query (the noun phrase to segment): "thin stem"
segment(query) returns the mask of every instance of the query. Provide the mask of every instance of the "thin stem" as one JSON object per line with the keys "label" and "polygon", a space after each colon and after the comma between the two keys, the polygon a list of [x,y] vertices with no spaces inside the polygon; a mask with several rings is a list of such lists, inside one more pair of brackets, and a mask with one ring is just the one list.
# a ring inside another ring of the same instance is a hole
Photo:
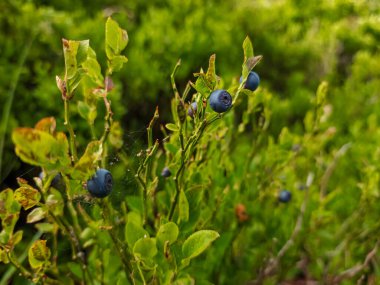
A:
{"label": "thin stem", "polygon": [[191,158],[190,157],[193,151],[193,147],[197,144],[199,140],[202,136],[207,126],[211,125],[214,121],[215,121],[222,117],[218,115],[212,118],[208,121],[207,120],[203,120],[201,124],[192,137],[191,136],[184,147],[181,143],[181,164],[174,178],[176,188],[176,192],[168,215],[168,220],[171,221],[173,217],[175,209],[178,203],[180,191],[181,191],[179,183],[180,176],[183,174],[184,168],[188,160],[185,155],[188,150],[189,150],[189,152],[187,158]]}
{"label": "thin stem", "polygon": [[[132,258],[127,250],[129,250],[123,246],[119,240],[115,231],[114,227],[112,226],[110,230],[108,231],[115,247],[115,249],[120,258],[122,262],[123,267],[129,282],[133,285],[133,280],[130,275],[132,271],[132,265],[131,265],[129,260]],[[107,222],[112,224],[110,220],[111,215],[109,206],[105,201],[101,201],[100,204],[103,210],[103,219]]]}
{"label": "thin stem", "polygon": [[10,262],[23,276],[25,278],[28,280],[32,281],[32,273],[30,272],[25,268],[16,260],[14,260],[11,253],[8,253],[6,250],[6,253]]}
{"label": "thin stem", "polygon": [[105,86],[104,91],[102,95],[104,103],[106,108],[105,123],[103,135],[101,139],[102,144],[104,144],[106,141],[110,132],[111,127],[113,122],[113,113],[111,109],[111,102],[107,99],[109,87],[109,81],[112,80],[107,77],[109,76],[108,71],[105,78]]}
{"label": "thin stem", "polygon": [[70,106],[69,101],[66,97],[64,100],[64,117],[65,121],[64,122],[64,126],[65,124],[69,133],[70,138],[69,142],[70,144],[71,160],[73,164],[76,160],[77,162],[77,152],[76,147],[75,134],[69,119],[70,110]]}
{"label": "thin stem", "polygon": [[148,149],[152,147],[153,145],[153,137],[152,132],[154,124],[155,124],[159,117],[158,108],[157,106],[154,115],[149,124],[147,128],[148,142]]}

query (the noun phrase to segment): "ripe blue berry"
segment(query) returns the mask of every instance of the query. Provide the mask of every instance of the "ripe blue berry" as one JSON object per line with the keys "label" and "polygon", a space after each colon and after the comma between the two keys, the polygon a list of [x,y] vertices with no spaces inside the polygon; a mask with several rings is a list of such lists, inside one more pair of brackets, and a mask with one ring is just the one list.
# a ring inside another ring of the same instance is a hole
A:
{"label": "ripe blue berry", "polygon": [[[254,91],[258,88],[260,81],[259,75],[256,72],[252,71],[251,71],[248,76],[245,84],[244,88],[249,90]],[[243,79],[242,77],[241,77],[239,82],[241,83]]]}
{"label": "ripe blue berry", "polygon": [[197,113],[197,102],[192,102],[188,108],[188,115],[192,118],[195,116],[193,115]]}
{"label": "ripe blue berry", "polygon": [[162,176],[166,178],[171,176],[171,172],[169,168],[168,167],[164,167],[161,173],[161,177]]}
{"label": "ripe blue berry", "polygon": [[103,198],[109,195],[112,190],[113,182],[112,174],[107,170],[105,169],[98,169],[95,174],[91,179],[87,181],[87,189],[90,193],[93,196],[99,198]]}
{"label": "ripe blue berry", "polygon": [[231,106],[232,104],[232,98],[230,94],[226,91],[221,89],[220,90],[216,90],[212,92],[209,98],[209,102],[210,106],[215,112],[220,113],[226,112]]}
{"label": "ripe blue berry", "polygon": [[292,197],[292,196],[291,192],[290,192],[286,190],[282,190],[279,194],[278,199],[280,202],[286,203],[290,201]]}

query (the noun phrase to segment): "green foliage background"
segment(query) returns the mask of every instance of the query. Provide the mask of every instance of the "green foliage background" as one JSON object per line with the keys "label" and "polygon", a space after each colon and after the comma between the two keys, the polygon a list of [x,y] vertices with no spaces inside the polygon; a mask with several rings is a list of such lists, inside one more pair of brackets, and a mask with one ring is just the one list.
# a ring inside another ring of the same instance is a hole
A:
{"label": "green foliage background", "polygon": [[[3,187],[15,185],[15,178],[30,169],[17,160],[11,140],[11,131],[18,126],[32,126],[42,117],[55,116],[59,130],[64,131],[61,96],[55,84],[55,75],[62,73],[63,59],[61,38],[80,40],[89,39],[101,63],[105,63],[104,42],[104,21],[110,14],[124,28],[128,30],[129,42],[125,55],[130,59],[121,72],[112,77],[116,86],[111,98],[115,119],[120,121],[124,130],[126,143],[123,148],[132,161],[129,165],[117,163],[112,167],[117,186],[112,201],[116,208],[124,190],[130,196],[137,184],[128,182],[134,177],[130,173],[138,146],[129,147],[128,140],[137,129],[137,145],[147,145],[139,131],[147,126],[158,104],[160,112],[160,124],[171,122],[170,101],[173,96],[169,77],[179,57],[183,61],[175,79],[179,88],[183,91],[188,80],[194,81],[193,73],[207,69],[209,56],[215,52],[217,59],[217,72],[226,88],[236,85],[240,77],[243,54],[241,44],[247,34],[252,40],[256,54],[262,55],[264,60],[254,69],[261,76],[261,87],[257,92],[258,100],[244,95],[239,105],[204,139],[211,141],[205,164],[199,169],[191,168],[185,182],[210,191],[197,209],[192,212],[197,218],[197,227],[209,225],[222,235],[203,257],[194,261],[188,273],[196,279],[222,284],[241,284],[258,277],[263,266],[275,257],[292,234],[306,195],[308,202],[300,233],[296,236],[295,243],[287,252],[274,276],[267,278],[268,285],[302,275],[316,280],[327,279],[363,262],[376,243],[379,235],[379,212],[380,72],[380,5],[378,1],[327,1],[268,0],[254,1],[183,1],[177,0],[153,1],[76,1],[7,1],[0,2],[0,106],[1,120],[0,137],[3,141],[0,179]],[[83,151],[91,134],[79,114],[74,114],[72,121]],[[355,280],[363,273],[366,279],[379,278],[380,272],[377,256]],[[245,205],[250,220],[240,224],[235,217],[235,206],[241,202]],[[284,205],[277,202],[278,191],[286,188],[294,194],[291,203]],[[157,158],[156,173],[166,163],[161,153]],[[302,191],[311,172],[314,178],[308,192]],[[320,90],[322,80],[328,83],[327,94]],[[104,124],[100,122],[94,126],[100,135]],[[34,169],[26,178],[38,175],[39,169]],[[154,136],[163,136],[157,127]],[[160,180],[158,186],[164,189],[164,182]],[[270,124],[264,127],[261,117]],[[0,267],[0,275],[7,269]],[[28,236],[34,235],[32,227]]]}

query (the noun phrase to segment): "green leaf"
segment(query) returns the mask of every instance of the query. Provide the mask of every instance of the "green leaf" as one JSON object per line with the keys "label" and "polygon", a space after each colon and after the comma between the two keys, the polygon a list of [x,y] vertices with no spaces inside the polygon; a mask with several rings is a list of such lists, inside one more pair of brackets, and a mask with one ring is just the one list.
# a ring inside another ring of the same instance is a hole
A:
{"label": "green leaf", "polygon": [[77,107],[78,109],[78,111],[81,117],[85,119],[89,124],[93,124],[95,119],[96,119],[97,114],[96,105],[90,105],[85,102],[81,101],[78,101]]}
{"label": "green leaf", "polygon": [[97,165],[97,162],[101,159],[103,150],[101,141],[93,141],[88,144],[84,154],[82,156],[76,164],[75,163],[74,170],[75,170],[72,174],[73,178],[79,179],[82,180],[86,180],[92,176]]}
{"label": "green leaf", "polygon": [[41,220],[45,218],[45,216],[46,212],[40,207],[37,207],[30,212],[27,217],[27,223],[33,223]]}
{"label": "green leaf", "polygon": [[201,73],[197,74],[198,77],[195,83],[195,89],[206,99],[213,90],[208,84],[205,74]]}
{"label": "green leaf", "polygon": [[14,198],[14,193],[12,189],[8,188],[0,192],[0,217],[3,221],[7,215],[11,214],[15,214],[19,213],[21,206]]}
{"label": "green leaf", "polygon": [[14,195],[14,199],[19,202],[24,209],[25,210],[27,210],[33,207],[38,204],[39,200],[40,202],[41,195],[39,191],[28,185],[27,186],[23,186],[15,190]]}
{"label": "green leaf", "polygon": [[127,31],[124,30],[119,27],[119,24],[110,17],[107,20],[106,25],[105,38],[106,54],[108,59],[110,60],[119,55],[124,50],[128,43],[128,36]]}
{"label": "green leaf", "polygon": [[155,238],[150,238],[146,237],[148,238],[142,238],[138,240],[135,244],[133,248],[133,254],[144,260],[153,258],[157,253],[156,241]]}
{"label": "green leaf", "polygon": [[0,249],[0,263],[8,264],[9,262],[9,260],[6,250],[3,250],[1,247]]}
{"label": "green leaf", "polygon": [[201,230],[197,232],[196,232],[186,239],[182,246],[182,250],[183,256],[185,260],[184,262],[188,261],[193,258],[199,255],[208,248],[213,241],[219,237],[219,236],[218,232],[210,230]]}
{"label": "green leaf", "polygon": [[180,220],[185,222],[188,221],[189,217],[189,204],[186,195],[184,191],[181,191],[179,197],[179,216]]}
{"label": "green leaf", "polygon": [[51,188],[50,191],[50,193],[46,199],[45,205],[53,212],[55,216],[61,216],[63,215],[64,205],[64,201],[60,192],[57,190],[53,188]]}
{"label": "green leaf", "polygon": [[54,224],[46,223],[37,223],[39,224],[35,224],[35,227],[40,231],[44,233],[50,233],[54,232],[55,228]]}
{"label": "green leaf", "polygon": [[117,149],[119,149],[123,146],[124,142],[123,139],[123,131],[122,126],[121,126],[119,121],[113,121],[111,126],[110,131],[108,138],[110,144]]}
{"label": "green leaf", "polygon": [[1,234],[0,243],[6,244],[8,240],[12,234],[15,226],[20,214],[21,205],[14,199],[14,192],[8,188],[0,192],[0,214],[2,229],[3,227]]}
{"label": "green leaf", "polygon": [[46,240],[36,240],[30,248],[28,252],[28,256],[29,262],[32,268],[37,269],[46,266],[50,264],[49,259],[51,254],[50,250],[46,245]]}
{"label": "green leaf", "polygon": [[175,132],[179,131],[179,127],[176,125],[172,123],[169,123],[164,126],[167,128],[167,129],[172,131]]}
{"label": "green leaf", "polygon": [[215,90],[214,89],[217,83],[217,79],[215,69],[215,65],[216,55],[214,54],[210,56],[209,62],[209,66],[206,74],[206,78],[209,84],[208,85],[210,86],[211,90]]}
{"label": "green leaf", "polygon": [[87,54],[89,46],[89,41],[87,40],[81,41],[77,41],[62,39],[64,55],[65,65],[65,75],[67,80],[73,79],[78,72],[78,68],[87,58]]}
{"label": "green leaf", "polygon": [[112,74],[114,72],[116,72],[122,69],[123,65],[128,62],[128,61],[127,57],[120,55],[119,56],[115,56],[111,59],[110,59],[108,63],[109,69],[110,74]]}
{"label": "green leaf", "polygon": [[127,243],[131,249],[135,245],[136,241],[140,239],[145,237],[149,237],[149,235],[147,231],[139,224],[135,221],[128,219],[125,230],[125,235]]}
{"label": "green leaf", "polygon": [[37,129],[27,128],[15,128],[12,133],[12,139],[15,145],[15,152],[24,162],[42,167],[48,171],[53,170],[63,171],[67,169],[70,164],[70,158],[68,154],[69,147],[66,135],[61,132],[58,133],[54,136],[46,132]]}
{"label": "green leaf", "polygon": [[244,60],[242,67],[242,76],[245,81],[249,73],[262,58],[262,56],[254,56],[254,53],[252,44],[248,36],[247,36],[243,42]]}
{"label": "green leaf", "polygon": [[23,236],[23,232],[24,231],[20,230],[18,231],[12,235],[10,239],[8,241],[8,245],[9,249],[13,249],[17,244],[21,242]]}
{"label": "green leaf", "polygon": [[99,87],[103,87],[104,85],[104,78],[101,72],[101,67],[98,61],[97,60],[95,51],[89,47],[88,50],[88,55],[87,60],[83,62],[82,66],[87,76]]}
{"label": "green leaf", "polygon": [[248,36],[247,36],[244,41],[243,44],[244,55],[244,59],[242,67],[242,78],[246,80],[250,71],[247,66],[248,57],[249,58],[253,56],[253,50],[251,42]]}
{"label": "green leaf", "polygon": [[179,232],[178,226],[173,222],[168,222],[168,223],[161,225],[158,231],[156,238],[157,238],[157,242],[162,246],[164,245],[167,240],[170,244],[172,244],[177,240]]}

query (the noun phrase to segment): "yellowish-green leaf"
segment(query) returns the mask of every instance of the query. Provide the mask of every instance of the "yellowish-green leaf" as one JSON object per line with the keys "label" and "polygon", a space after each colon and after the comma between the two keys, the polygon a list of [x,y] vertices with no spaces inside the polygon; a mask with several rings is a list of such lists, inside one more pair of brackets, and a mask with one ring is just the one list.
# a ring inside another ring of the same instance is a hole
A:
{"label": "yellowish-green leaf", "polygon": [[219,236],[218,232],[211,230],[200,230],[189,236],[185,241],[182,246],[182,250],[183,256],[185,260],[189,260],[199,255],[207,249],[215,239],[217,239]]}
{"label": "yellowish-green leaf", "polygon": [[169,242],[169,244],[172,244],[177,240],[179,232],[178,226],[173,222],[168,222],[168,223],[161,225],[158,231],[157,236],[157,242],[162,246],[166,243],[164,242]]}
{"label": "yellowish-green leaf", "polygon": [[40,166],[47,170],[64,170],[70,165],[70,159],[68,153],[69,148],[67,138],[65,134],[61,132],[57,133],[55,137],[47,132],[36,129],[28,128],[15,128],[12,134],[12,139],[15,145],[16,154],[25,162],[34,165]]}
{"label": "yellowish-green leaf", "polygon": [[56,128],[56,121],[54,117],[46,117],[37,122],[35,126],[35,129],[43,131],[48,133],[54,135]]}
{"label": "yellowish-green leaf", "polygon": [[127,31],[124,30],[120,28],[119,24],[110,17],[107,20],[106,25],[105,38],[106,50],[106,54],[108,59],[111,59],[116,56],[120,55],[120,53],[124,50],[128,43],[128,36]]}
{"label": "yellowish-green leaf", "polygon": [[103,148],[102,147],[101,141],[93,141],[88,144],[85,152],[79,160],[75,165],[73,174],[74,178],[82,180],[86,180],[92,176],[97,165],[97,162],[101,159],[102,155]]}
{"label": "yellowish-green leaf", "polygon": [[179,197],[179,216],[180,220],[185,222],[188,221],[189,217],[189,204],[186,195],[184,191],[181,191]]}
{"label": "yellowish-green leaf", "polygon": [[210,56],[208,69],[206,74],[206,78],[209,84],[208,83],[209,87],[213,90],[215,88],[217,81],[216,73],[215,69],[215,65],[216,55],[214,54]]}
{"label": "yellowish-green leaf", "polygon": [[50,193],[47,198],[46,201],[46,206],[57,216],[62,216],[63,214],[64,206],[64,202],[61,193],[57,190],[53,188],[51,188],[49,192]]}
{"label": "yellowish-green leaf", "polygon": [[30,248],[28,252],[28,256],[29,262],[32,268],[34,269],[38,269],[42,267],[44,267],[50,264],[49,260],[51,253],[50,249],[46,246],[46,240],[36,240]]}
{"label": "yellowish-green leaf", "polygon": [[41,232],[46,233],[51,233],[55,231],[56,230],[56,226],[54,224],[48,223],[37,223],[36,225],[35,223],[35,227]]}
{"label": "yellowish-green leaf", "polygon": [[45,218],[45,216],[46,212],[40,207],[37,207],[30,212],[27,217],[27,223],[34,223],[39,221]]}
{"label": "yellowish-green leaf", "polygon": [[131,220],[128,220],[127,225],[126,223],[125,234],[127,243],[131,249],[135,245],[136,241],[140,239],[145,237],[149,237],[149,235],[147,231],[140,225],[135,221]]}
{"label": "yellowish-green leaf", "polygon": [[133,248],[133,253],[137,256],[142,259],[150,259],[154,257],[157,253],[156,241],[155,238],[150,238],[146,237],[148,238],[142,238],[138,240],[135,244]]}
{"label": "yellowish-green leaf", "polygon": [[16,233],[12,234],[12,235],[8,242],[8,247],[11,249],[13,249],[17,244],[21,242],[23,235],[23,231],[21,230],[17,231]]}
{"label": "yellowish-green leaf", "polygon": [[19,202],[25,210],[27,210],[33,207],[38,204],[39,200],[40,202],[41,195],[38,190],[28,185],[29,186],[23,186],[15,190],[14,195],[15,200]]}
{"label": "yellowish-green leaf", "polygon": [[172,123],[169,123],[164,126],[167,128],[167,129],[172,131],[175,132],[179,131],[179,127],[176,125]]}
{"label": "yellowish-green leaf", "polygon": [[7,254],[6,251],[1,248],[0,249],[0,263],[8,264],[9,263],[9,259]]}

